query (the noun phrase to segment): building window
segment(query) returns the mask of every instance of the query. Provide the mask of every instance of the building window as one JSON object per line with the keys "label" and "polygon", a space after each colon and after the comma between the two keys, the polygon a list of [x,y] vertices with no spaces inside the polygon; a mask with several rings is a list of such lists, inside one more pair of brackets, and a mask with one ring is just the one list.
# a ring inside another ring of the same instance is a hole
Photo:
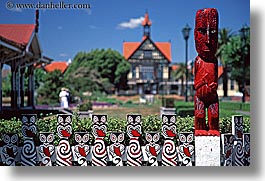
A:
{"label": "building window", "polygon": [[144,80],[153,80],[154,76],[154,67],[146,66],[142,66],[141,69],[141,79]]}
{"label": "building window", "polygon": [[144,59],[152,59],[152,51],[145,50],[144,53]]}
{"label": "building window", "polygon": [[132,66],[132,78],[136,78],[136,70],[135,66]]}

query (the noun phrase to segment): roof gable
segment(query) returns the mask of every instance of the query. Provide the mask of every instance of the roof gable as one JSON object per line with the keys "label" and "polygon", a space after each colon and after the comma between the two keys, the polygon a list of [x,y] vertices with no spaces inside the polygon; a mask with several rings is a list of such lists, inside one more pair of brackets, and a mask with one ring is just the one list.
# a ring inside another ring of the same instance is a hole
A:
{"label": "roof gable", "polygon": [[170,42],[153,42],[150,38],[146,38],[141,42],[124,42],[123,45],[123,54],[126,60],[127,60],[140,48],[142,48],[142,46],[145,46],[145,42],[146,42],[150,41],[150,45],[151,44],[155,46],[147,48],[148,49],[150,48],[151,50],[154,49],[154,48],[159,50],[166,59],[170,62],[171,62],[171,46]]}
{"label": "roof gable", "polygon": [[35,25],[33,24],[0,24],[0,39],[6,40],[10,41],[16,45],[26,47],[30,40],[32,35],[33,34],[35,29]]}
{"label": "roof gable", "polygon": [[51,72],[55,70],[59,70],[63,73],[65,72],[68,67],[68,63],[66,62],[53,62],[49,64],[44,67],[44,68],[47,72]]}

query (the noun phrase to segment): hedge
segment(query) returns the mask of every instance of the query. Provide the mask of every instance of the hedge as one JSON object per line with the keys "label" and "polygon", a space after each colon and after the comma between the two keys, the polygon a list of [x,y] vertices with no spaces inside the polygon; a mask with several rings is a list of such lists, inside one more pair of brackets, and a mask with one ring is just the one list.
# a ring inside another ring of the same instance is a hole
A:
{"label": "hedge", "polygon": [[[14,118],[10,120],[0,120],[0,133],[18,133],[20,138],[20,145],[22,141],[21,125],[21,120]],[[150,115],[148,116],[142,117],[142,132],[143,132],[142,136],[144,136],[144,133],[150,131],[156,131],[160,132],[161,130],[162,121],[158,115]],[[37,126],[38,132],[52,132],[56,133],[57,119],[57,115],[52,115],[54,116],[42,117],[37,120]],[[80,132],[85,131],[91,133],[91,128],[92,122],[90,118],[84,118],[80,119],[78,115],[74,114],[72,118],[72,124],[73,132]],[[126,119],[118,119],[109,117],[107,123],[107,129],[108,133],[104,140],[108,143],[108,139],[109,133],[113,131],[117,132],[119,131],[126,132],[127,123]],[[194,117],[192,116],[182,117],[178,116],[176,121],[177,133],[182,132],[192,132],[194,128]],[[220,119],[220,133],[232,133],[232,126],[231,117],[229,117]],[[250,132],[250,118],[244,116],[244,133]],[[55,140],[54,144],[57,145],[59,139],[55,133]],[[90,144],[95,140],[91,134],[90,139]],[[73,133],[70,140],[70,143],[73,143]],[[35,139],[38,146],[38,138],[35,138]],[[129,139],[126,134],[126,141],[130,140]],[[140,139],[144,140],[143,138]]]}

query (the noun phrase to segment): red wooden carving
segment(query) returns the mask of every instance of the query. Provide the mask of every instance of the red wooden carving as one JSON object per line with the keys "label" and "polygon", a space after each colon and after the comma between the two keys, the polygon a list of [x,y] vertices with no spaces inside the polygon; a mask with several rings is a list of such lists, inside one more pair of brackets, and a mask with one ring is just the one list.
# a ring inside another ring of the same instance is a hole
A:
{"label": "red wooden carving", "polygon": [[[219,104],[217,92],[218,82],[218,61],[215,55],[217,50],[218,40],[218,11],[214,8],[209,8],[203,9],[197,11],[196,15],[196,19],[194,33],[196,48],[198,55],[195,60],[195,76],[194,85],[196,92],[194,97],[195,115],[195,136],[220,136],[219,127]],[[205,112],[207,108],[208,114],[208,126],[206,123],[206,114]]]}

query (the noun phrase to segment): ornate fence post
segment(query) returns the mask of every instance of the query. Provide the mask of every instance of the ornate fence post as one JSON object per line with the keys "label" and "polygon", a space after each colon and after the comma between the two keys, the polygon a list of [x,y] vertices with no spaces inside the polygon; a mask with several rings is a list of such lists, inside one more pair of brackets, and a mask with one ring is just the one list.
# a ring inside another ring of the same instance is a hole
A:
{"label": "ornate fence post", "polygon": [[40,166],[53,166],[52,163],[52,156],[53,158],[55,154],[55,147],[53,143],[54,137],[54,133],[50,132],[40,132],[39,137],[39,141],[40,139],[41,144],[38,148],[38,155],[40,162]]}
{"label": "ornate fence post", "polygon": [[248,166],[250,165],[250,158],[251,160],[250,155],[250,133],[244,133],[243,138],[243,143],[244,149],[245,155],[244,153],[245,159],[245,164],[243,165]]}
{"label": "ornate fence post", "polygon": [[127,166],[142,166],[142,160],[143,158],[141,146],[139,142],[139,137],[140,137],[142,133],[141,122],[141,115],[127,115],[127,135],[128,135],[130,139],[128,148],[127,153]]}
{"label": "ornate fence post", "polygon": [[164,115],[163,113],[162,118],[162,134],[164,137],[164,142],[162,150],[162,166],[177,166],[177,155],[176,146],[174,142],[174,140],[176,137],[176,115]]}
{"label": "ornate fence post", "polygon": [[92,150],[92,166],[107,166],[107,154],[104,138],[106,136],[107,128],[107,115],[92,115],[92,133],[95,138],[95,141]]}
{"label": "ornate fence post", "polygon": [[193,166],[192,160],[193,162],[194,160],[194,151],[195,149],[193,144],[194,140],[194,134],[189,132],[182,132],[184,133],[179,133],[179,144],[178,151],[179,165],[182,166]]}
{"label": "ornate fence post", "polygon": [[69,139],[72,134],[72,115],[62,114],[61,115],[57,115],[57,135],[58,135],[60,139],[59,143],[57,147],[57,154],[56,165],[59,166],[72,166],[72,155],[71,148],[69,143]]}
{"label": "ornate fence post", "polygon": [[2,159],[1,159],[4,165],[5,164],[7,166],[16,166],[16,161],[18,154],[19,150],[18,152],[18,134],[3,134],[2,139],[4,143],[4,144],[2,148],[1,153],[0,155]]}
{"label": "ornate fence post", "polygon": [[76,143],[72,150],[73,150],[73,160],[76,161],[78,166],[88,166],[87,159],[87,157],[90,151],[90,148],[88,144],[87,144],[89,140],[89,133],[87,132],[75,132],[74,135],[75,143]]}
{"label": "ornate fence post", "polygon": [[22,134],[24,138],[23,146],[21,152],[21,162],[22,166],[36,166],[37,158],[36,148],[35,144],[34,139],[35,138],[37,133],[36,122],[37,117],[36,114],[26,114],[24,115],[20,115],[22,116],[21,121],[22,119]]}
{"label": "ornate fence post", "polygon": [[232,116],[232,134],[233,134],[235,139],[234,142],[233,166],[244,166],[244,157],[243,140],[243,116],[239,116],[240,115],[236,116]]}
{"label": "ornate fence post", "polygon": [[146,132],[146,133],[145,137],[147,142],[148,142],[145,147],[145,152],[147,155],[148,159],[147,166],[159,166],[158,164],[158,160],[157,158],[161,148],[159,144],[157,144],[160,138],[160,133],[158,132]]}
{"label": "ornate fence post", "polygon": [[234,135],[230,133],[226,133],[228,134],[224,134],[220,135],[222,136],[222,152],[224,161],[223,166],[232,166],[233,161],[233,157],[234,141]]}
{"label": "ornate fence post", "polygon": [[123,160],[122,158],[125,152],[125,146],[123,142],[124,142],[124,133],[122,132],[111,132],[109,138],[111,142],[111,145],[109,147],[109,158],[112,162],[114,166],[123,166]]}

